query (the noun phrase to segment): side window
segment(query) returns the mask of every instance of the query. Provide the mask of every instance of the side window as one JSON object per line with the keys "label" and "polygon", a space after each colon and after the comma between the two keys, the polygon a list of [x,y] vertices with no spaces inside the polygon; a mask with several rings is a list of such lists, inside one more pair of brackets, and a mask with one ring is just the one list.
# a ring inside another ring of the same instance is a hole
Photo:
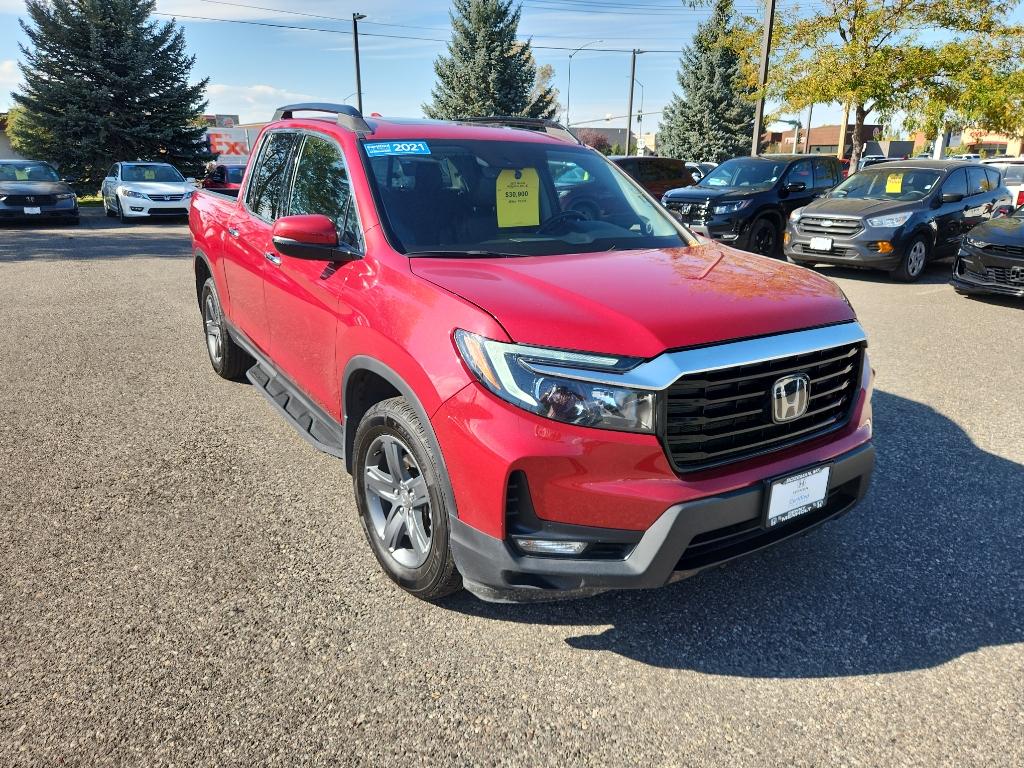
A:
{"label": "side window", "polygon": [[787,174],[785,184],[799,183],[803,183],[806,189],[810,189],[814,186],[813,182],[812,167],[811,160],[802,160],[793,165]]}
{"label": "side window", "polygon": [[942,194],[959,194],[967,197],[967,181],[966,172],[962,169],[958,169],[951,174],[944,183],[942,187]]}
{"label": "side window", "polygon": [[681,161],[670,159],[658,159],[650,162],[649,165],[653,167],[653,180],[662,181],[670,181],[681,178],[686,175],[685,166]]}
{"label": "side window", "polygon": [[995,168],[986,168],[985,171],[989,184],[989,189],[992,190],[998,189],[1001,185],[1001,179],[1000,174]]}
{"label": "side window", "polygon": [[296,140],[295,134],[284,132],[276,132],[270,134],[263,140],[255,168],[252,172],[245,199],[246,205],[254,214],[267,221],[273,221],[283,214],[286,191],[285,180],[289,158]]}
{"label": "side window", "polygon": [[828,159],[824,158],[817,158],[813,161],[814,183],[814,189],[829,189],[837,184],[838,180],[834,163]]}
{"label": "side window", "polygon": [[971,167],[967,169],[968,173],[968,194],[971,195],[981,194],[990,190],[989,182],[984,169],[979,167]]}
{"label": "side window", "polygon": [[638,164],[635,159],[629,158],[618,162],[617,164],[622,170],[635,179],[642,179],[642,168],[638,168]]}
{"label": "side window", "polygon": [[335,222],[341,242],[361,248],[362,242],[347,170],[340,150],[333,142],[314,136],[306,136],[299,154],[288,212],[289,215],[318,214],[326,215]]}

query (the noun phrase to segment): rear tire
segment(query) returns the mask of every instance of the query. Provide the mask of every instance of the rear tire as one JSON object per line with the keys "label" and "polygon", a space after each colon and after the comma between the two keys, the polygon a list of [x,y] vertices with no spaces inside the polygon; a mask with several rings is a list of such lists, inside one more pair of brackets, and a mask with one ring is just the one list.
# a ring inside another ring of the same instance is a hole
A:
{"label": "rear tire", "polygon": [[220,377],[234,381],[239,380],[252,363],[250,356],[231,338],[223,313],[213,278],[206,279],[201,293],[200,306],[204,324],[204,332],[208,355],[213,369]]}
{"label": "rear tire", "polygon": [[897,281],[910,283],[919,279],[923,273],[930,257],[930,249],[928,241],[924,237],[919,235],[912,240],[898,266],[890,272],[890,276]]}
{"label": "rear tire", "polygon": [[749,236],[749,245],[748,250],[754,253],[771,258],[778,258],[780,253],[781,241],[779,228],[771,219],[761,216],[752,223]]}
{"label": "rear tire", "polygon": [[370,547],[387,576],[409,593],[423,600],[434,601],[460,590],[462,583],[451,552],[449,537],[449,514],[442,489],[443,477],[438,468],[440,459],[434,454],[419,416],[404,398],[396,397],[377,403],[368,410],[359,423],[354,442],[354,487],[359,515]]}

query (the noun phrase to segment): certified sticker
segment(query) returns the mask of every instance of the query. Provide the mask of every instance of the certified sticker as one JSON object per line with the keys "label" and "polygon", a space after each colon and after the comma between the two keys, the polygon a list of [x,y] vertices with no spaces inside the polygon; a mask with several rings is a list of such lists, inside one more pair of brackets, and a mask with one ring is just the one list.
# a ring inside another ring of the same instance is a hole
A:
{"label": "certified sticker", "polygon": [[395,155],[431,155],[429,147],[425,141],[403,141],[401,142],[378,142],[364,143],[364,147],[369,157],[373,157]]}

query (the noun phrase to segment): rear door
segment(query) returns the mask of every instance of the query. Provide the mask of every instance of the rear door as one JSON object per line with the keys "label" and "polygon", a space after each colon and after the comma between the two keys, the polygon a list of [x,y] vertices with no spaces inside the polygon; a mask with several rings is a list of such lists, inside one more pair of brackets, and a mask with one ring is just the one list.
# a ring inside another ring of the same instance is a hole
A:
{"label": "rear door", "polygon": [[968,188],[967,205],[964,214],[964,233],[968,232],[974,227],[990,218],[998,198],[998,193],[991,183],[985,169],[979,165],[967,168]]}
{"label": "rear door", "polygon": [[[361,261],[333,264],[326,261],[299,259],[276,253],[277,261],[267,262],[266,285],[267,316],[270,324],[271,358],[286,375],[327,412],[340,419],[340,386],[336,345],[339,317],[351,317],[352,311],[346,300],[346,286],[351,279],[362,286],[367,265]],[[343,151],[333,138],[319,134],[306,133],[300,138],[286,215],[324,214],[334,222],[341,242],[363,251],[364,243]]]}
{"label": "rear door", "polygon": [[813,159],[814,193],[814,197],[821,197],[839,183],[839,163],[833,158],[822,157]]}
{"label": "rear door", "polygon": [[274,257],[271,240],[271,230],[274,220],[283,214],[290,175],[290,163],[299,136],[291,131],[272,131],[264,135],[240,206],[234,208],[235,213],[229,221],[224,251],[225,274],[230,298],[232,322],[265,354],[270,350],[269,326],[266,313],[264,280],[270,257]]}

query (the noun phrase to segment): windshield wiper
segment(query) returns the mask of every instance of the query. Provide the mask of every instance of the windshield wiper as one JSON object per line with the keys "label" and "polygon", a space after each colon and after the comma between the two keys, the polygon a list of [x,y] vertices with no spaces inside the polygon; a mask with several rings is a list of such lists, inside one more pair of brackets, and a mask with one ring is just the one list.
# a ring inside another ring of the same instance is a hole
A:
{"label": "windshield wiper", "polygon": [[407,252],[406,255],[410,257],[439,258],[517,258],[529,256],[529,254],[499,252],[484,250],[429,250],[427,251],[419,251]]}

